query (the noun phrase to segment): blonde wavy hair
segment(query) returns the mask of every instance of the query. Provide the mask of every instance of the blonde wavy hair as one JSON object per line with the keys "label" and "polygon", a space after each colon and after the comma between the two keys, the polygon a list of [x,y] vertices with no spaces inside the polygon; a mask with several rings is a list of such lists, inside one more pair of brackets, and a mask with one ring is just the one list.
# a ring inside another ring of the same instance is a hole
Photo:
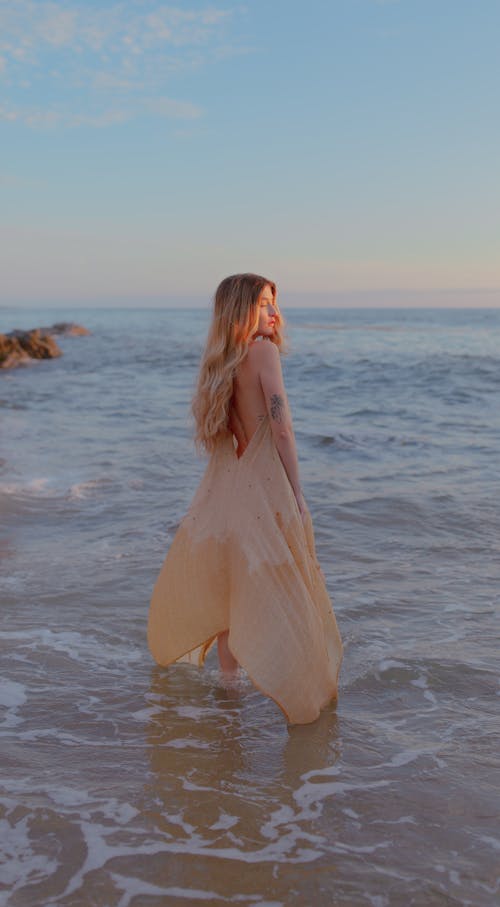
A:
{"label": "blonde wavy hair", "polygon": [[250,342],[257,329],[259,320],[259,300],[264,288],[270,287],[276,312],[274,333],[269,339],[281,350],[284,346],[283,330],[284,320],[277,304],[277,289],[274,282],[262,276],[250,273],[227,276],[220,284],[215,292],[212,319],[200,365],[198,380],[191,407],[195,422],[195,446],[210,454],[219,439],[229,433],[228,420],[233,388],[233,381],[236,370],[247,354]]}

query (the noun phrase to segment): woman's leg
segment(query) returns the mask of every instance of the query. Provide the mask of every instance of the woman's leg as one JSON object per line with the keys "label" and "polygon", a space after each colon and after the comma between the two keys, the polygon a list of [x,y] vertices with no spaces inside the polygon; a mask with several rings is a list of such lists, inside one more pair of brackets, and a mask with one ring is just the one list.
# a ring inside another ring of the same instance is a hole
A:
{"label": "woman's leg", "polygon": [[228,674],[235,673],[239,667],[238,663],[230,651],[228,644],[228,639],[229,631],[225,630],[217,636],[218,655],[221,668],[223,672]]}

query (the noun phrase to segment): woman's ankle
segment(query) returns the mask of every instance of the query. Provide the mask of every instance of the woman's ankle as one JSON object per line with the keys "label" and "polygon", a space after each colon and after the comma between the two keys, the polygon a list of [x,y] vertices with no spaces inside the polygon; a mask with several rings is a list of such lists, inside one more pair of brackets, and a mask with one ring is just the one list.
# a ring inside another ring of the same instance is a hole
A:
{"label": "woman's ankle", "polygon": [[238,672],[239,665],[230,650],[228,643],[228,639],[229,631],[227,630],[219,634],[217,638],[218,654],[221,670],[228,675],[234,675]]}

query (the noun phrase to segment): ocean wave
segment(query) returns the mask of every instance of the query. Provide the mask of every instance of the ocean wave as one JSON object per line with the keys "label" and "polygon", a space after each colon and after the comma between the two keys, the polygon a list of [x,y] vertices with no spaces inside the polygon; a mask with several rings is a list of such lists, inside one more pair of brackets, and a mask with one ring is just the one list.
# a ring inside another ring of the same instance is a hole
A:
{"label": "ocean wave", "polygon": [[[349,434],[340,432],[334,435],[332,434],[320,434],[316,435],[310,434],[307,437],[312,444],[319,447],[334,447],[338,450],[351,450],[358,449],[362,450],[369,447],[372,452],[377,449],[387,446],[397,446],[406,447],[410,446],[421,447],[429,447],[428,441],[415,437],[390,434],[385,434],[381,432],[377,434],[355,433]],[[358,415],[359,413],[349,414],[352,415]]]}
{"label": "ocean wave", "polygon": [[20,503],[32,503],[38,501],[45,502],[49,500],[72,501],[78,501],[100,494],[103,489],[107,489],[115,484],[114,479],[108,476],[103,476],[75,483],[69,486],[63,484],[60,477],[39,476],[11,481],[0,482],[0,496],[16,500]]}
{"label": "ocean wave", "polygon": [[[103,476],[74,484],[69,489],[64,495],[70,500],[81,500],[100,492],[101,490],[114,485],[115,483],[113,479],[107,476]],[[138,487],[141,487],[140,483]]]}
{"label": "ocean wave", "polygon": [[52,480],[47,477],[33,477],[33,478],[21,481],[7,482],[0,483],[0,494],[22,498],[41,497],[53,497],[58,494],[57,490],[51,483]]}

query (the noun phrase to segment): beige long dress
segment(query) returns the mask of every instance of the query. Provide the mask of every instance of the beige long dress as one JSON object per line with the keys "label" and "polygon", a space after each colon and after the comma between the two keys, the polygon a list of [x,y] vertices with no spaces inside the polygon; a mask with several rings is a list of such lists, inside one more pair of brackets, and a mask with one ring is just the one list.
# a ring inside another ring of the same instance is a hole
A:
{"label": "beige long dress", "polygon": [[309,511],[305,523],[301,517],[294,494],[274,442],[268,415],[263,418],[242,456],[238,458],[231,433],[217,444],[187,513],[180,524],[165,559],[152,594],[148,625],[148,644],[155,661],[164,666],[184,660],[203,665],[207,653],[219,632],[229,629],[228,644],[234,656],[256,687],[278,704],[290,724],[309,723],[318,717],[320,709],[337,697],[337,685],[342,656],[342,643],[329,596],[316,559],[313,528]]}

